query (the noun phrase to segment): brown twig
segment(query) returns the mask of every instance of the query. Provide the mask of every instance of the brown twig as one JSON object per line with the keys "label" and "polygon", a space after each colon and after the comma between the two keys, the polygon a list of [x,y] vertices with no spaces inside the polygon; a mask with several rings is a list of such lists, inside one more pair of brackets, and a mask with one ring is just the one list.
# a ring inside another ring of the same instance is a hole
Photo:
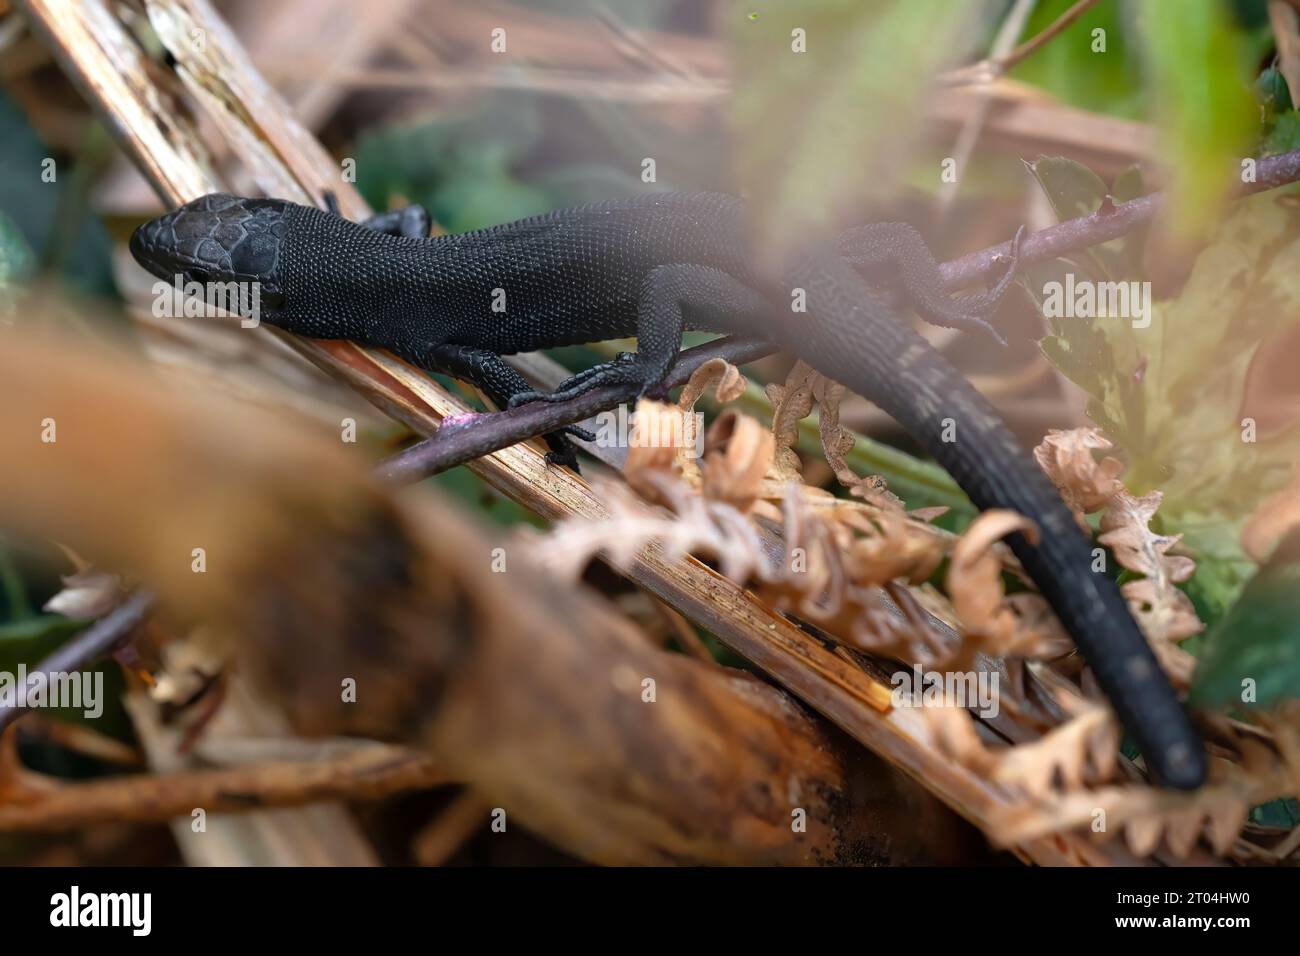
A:
{"label": "brown twig", "polygon": [[[638,386],[610,386],[596,389],[568,401],[552,403],[539,402],[504,411],[473,416],[470,420],[443,425],[434,435],[381,462],[375,473],[382,480],[396,484],[413,482],[534,437],[583,420],[637,398]],[[668,389],[685,383],[697,368],[715,358],[721,358],[733,364],[743,364],[771,354],[777,350],[772,344],[731,336],[684,351],[665,382]]]}
{"label": "brown twig", "polygon": [[41,794],[39,801],[26,804],[0,805],[0,832],[65,830],[100,821],[161,822],[188,815],[200,808],[209,813],[236,813],[271,807],[297,806],[329,800],[373,800],[404,791],[431,788],[447,781],[443,772],[426,752],[375,743],[327,760],[274,763],[260,766],[188,771],[158,775],[135,775],[57,786]]}
{"label": "brown twig", "polygon": [[73,723],[40,714],[30,714],[22,724],[22,733],[25,740],[37,740],[49,743],[92,758],[101,762],[133,770],[143,766],[144,760],[139,749],[93,729],[85,723]]}
{"label": "brown twig", "polygon": [[441,866],[461,848],[489,819],[490,808],[474,791],[466,790],[440,811],[437,817],[422,829],[415,837],[412,844],[412,854],[419,865],[428,867]]}
{"label": "brown twig", "polygon": [[1097,0],[1079,0],[1049,26],[1005,55],[993,59],[990,64],[999,73],[1004,73],[1027,58],[1070,26],[1085,12],[1099,1]]}

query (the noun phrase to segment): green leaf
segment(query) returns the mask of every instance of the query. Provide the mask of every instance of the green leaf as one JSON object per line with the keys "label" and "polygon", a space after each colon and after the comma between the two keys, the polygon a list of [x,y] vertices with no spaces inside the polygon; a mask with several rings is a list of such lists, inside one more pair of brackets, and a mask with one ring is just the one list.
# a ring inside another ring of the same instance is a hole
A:
{"label": "green leaf", "polygon": [[[1049,362],[1090,395],[1087,413],[1118,445],[1127,446],[1132,440],[1131,431],[1142,434],[1142,403],[1134,398],[1139,386],[1134,376],[1123,371],[1134,365],[1132,340],[1126,333],[1125,319],[1087,318],[1048,318],[1050,333],[1040,341],[1040,348]],[[1045,307],[1044,292],[1054,287],[1068,289],[1071,282],[1098,282],[1104,277],[1089,268],[1095,264],[1065,259],[1058,259],[1026,268],[1022,278],[1042,313]]]}
{"label": "green leaf", "polygon": [[[1206,514],[1189,509],[1179,509],[1169,515],[1157,515],[1157,524],[1162,533],[1181,533],[1183,547],[1194,556],[1197,562],[1196,572],[1182,587],[1194,604],[1198,617],[1209,626],[1219,622],[1238,598],[1247,582],[1258,569],[1242,550],[1239,541],[1240,521],[1218,513]],[[1180,646],[1199,657],[1206,635],[1195,635]]]}
{"label": "green leaf", "polygon": [[459,171],[445,179],[431,203],[431,209],[438,222],[449,232],[458,233],[539,214],[552,208],[546,192],[515,179],[503,168],[484,167],[473,171]]}
{"label": "green leaf", "polygon": [[41,183],[39,174],[54,149],[43,142],[15,101],[0,89],[0,192],[0,207],[33,250],[34,264],[44,274],[55,275],[74,290],[96,294],[113,292],[111,263],[113,244],[104,225],[91,207],[88,192],[92,183],[110,158],[111,140],[99,122],[91,122],[82,128],[73,155],[59,162],[57,180]]}
{"label": "green leaf", "polygon": [[1095,211],[1108,190],[1101,178],[1081,163],[1064,157],[1041,157],[1033,163],[1027,165],[1048,198],[1058,218],[1063,220],[1085,215]]}
{"label": "green leaf", "polygon": [[1254,92],[1261,109],[1263,121],[1267,124],[1273,122],[1275,116],[1293,110],[1289,88],[1283,75],[1277,70],[1271,67],[1262,71],[1255,81]]}
{"label": "green leaf", "polygon": [[[1142,431],[1144,419],[1138,377],[1133,374],[1140,361],[1130,320],[1122,317],[1072,318],[1056,315],[1046,306],[1049,290],[1059,290],[1062,296],[1081,283],[1128,281],[1136,275],[1145,242],[1144,230],[1132,234],[1053,261],[1032,265],[1023,272],[1022,281],[1047,321],[1050,333],[1040,341],[1040,348],[1050,363],[1091,396],[1087,409],[1089,415],[1120,447],[1128,446]],[[1141,175],[1135,168],[1125,171],[1110,188],[1093,172],[1075,161],[1059,157],[1042,157],[1026,166],[1044,192],[1058,217],[1063,220],[1094,212],[1108,195],[1123,201],[1141,194],[1144,188]]]}
{"label": "green leaf", "polygon": [[[1147,191],[1140,169],[1135,166],[1127,168],[1109,188],[1095,173],[1080,163],[1063,157],[1041,157],[1027,167],[1047,196],[1059,220],[1064,220],[1094,213],[1108,196],[1118,203],[1144,195]],[[1144,226],[1121,238],[1092,247],[1076,255],[1091,262],[1092,270],[1098,278],[1109,280],[1137,278],[1148,231]]]}
{"label": "green leaf", "polygon": [[[1125,483],[1136,494],[1160,490],[1165,495],[1157,520],[1162,534],[1182,534],[1185,546],[1198,561],[1198,571],[1185,587],[1203,621],[1214,625],[1233,604],[1254,568],[1237,544],[1243,519],[1286,480],[1300,446],[1300,429],[1293,428],[1254,442],[1242,440],[1246,375],[1257,352],[1300,315],[1300,227],[1295,212],[1271,196],[1257,196],[1235,203],[1199,254],[1177,299],[1154,303],[1148,328],[1126,317],[1051,318],[1040,348],[1052,364],[1089,395],[1088,414],[1114,440],[1126,462]],[[1120,250],[1105,247],[1028,268],[1023,279],[1042,310],[1047,283],[1103,281],[1132,278],[1142,257],[1139,237],[1129,237],[1135,243]],[[1092,209],[1106,189],[1096,176],[1068,160],[1041,159],[1029,167],[1062,217]],[[1142,191],[1141,179],[1131,172],[1117,179],[1112,191],[1127,198]]]}
{"label": "green leaf", "polygon": [[1257,442],[1243,441],[1242,414],[1246,377],[1252,358],[1269,337],[1292,324],[1300,311],[1300,234],[1295,213],[1264,194],[1237,203],[1197,258],[1178,299],[1157,304],[1150,328],[1133,332],[1146,362],[1142,385],[1146,424],[1141,443],[1130,449],[1135,467],[1129,478],[1135,491],[1164,490],[1166,516],[1183,512],[1243,517],[1286,479],[1300,443],[1296,429]]}
{"label": "green leaf", "polygon": [[[1269,706],[1281,700],[1300,698],[1300,563],[1283,562],[1265,567],[1246,586],[1237,602],[1206,638],[1195,675],[1190,700],[1199,705]],[[1242,704],[1243,686],[1248,682],[1254,686],[1255,701]]]}
{"label": "green leaf", "polygon": [[1252,823],[1261,826],[1290,830],[1300,824],[1300,807],[1295,800],[1290,798],[1276,800],[1252,809],[1249,818]]}
{"label": "green leaf", "polygon": [[358,187],[375,208],[386,208],[393,197],[425,205],[440,225],[453,233],[521,218],[553,208],[543,192],[520,181],[511,170],[535,147],[541,135],[541,116],[533,97],[501,97],[471,111],[416,123],[400,124],[365,133],[356,144]]}

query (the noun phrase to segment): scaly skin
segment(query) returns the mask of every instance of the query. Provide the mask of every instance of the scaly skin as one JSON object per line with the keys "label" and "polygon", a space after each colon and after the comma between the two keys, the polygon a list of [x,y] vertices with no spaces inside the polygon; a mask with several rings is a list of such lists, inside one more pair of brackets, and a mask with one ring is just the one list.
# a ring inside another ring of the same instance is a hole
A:
{"label": "scaly skin", "polygon": [[[967,300],[942,297],[937,265],[913,230],[893,223],[848,232],[836,248],[793,256],[776,284],[755,273],[746,249],[743,204],[725,195],[664,193],[566,210],[466,234],[431,238],[388,234],[316,209],[279,201],[209,195],[141,227],[130,241],[136,259],[157,276],[203,282],[259,281],[263,320],[298,334],[355,341],[391,350],[422,367],[468,378],[502,404],[567,397],[599,385],[633,382],[652,391],[671,367],[685,327],[761,335],[791,349],[814,367],[881,406],[921,442],[980,508],[1008,508],[1032,519],[1041,531],[1037,546],[1018,534],[1010,544],[1080,649],[1157,779],[1166,786],[1191,790],[1205,781],[1204,749],[1111,577],[1093,572],[1091,546],[1043,473],[1022,450],[990,404],[932,347],[893,315],[888,302],[857,270],[893,266],[919,312],[930,321],[961,328],[979,328],[1007,285]],[[505,354],[635,335],[639,353],[580,374],[550,395],[538,395],[499,358]],[[791,311],[790,291],[806,290],[806,312]],[[562,436],[549,436],[560,460],[572,460]]]}

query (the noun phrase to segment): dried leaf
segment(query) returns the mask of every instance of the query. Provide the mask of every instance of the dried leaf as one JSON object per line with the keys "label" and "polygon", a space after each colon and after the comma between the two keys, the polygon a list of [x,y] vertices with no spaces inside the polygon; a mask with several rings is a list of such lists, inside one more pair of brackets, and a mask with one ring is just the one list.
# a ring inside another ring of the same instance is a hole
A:
{"label": "dried leaf", "polygon": [[717,401],[724,404],[735,400],[743,394],[747,386],[747,381],[737,367],[720,358],[714,358],[700,366],[692,375],[680,393],[677,404],[685,412],[693,411],[696,404],[712,386]]}
{"label": "dried leaf", "polygon": [[773,407],[772,429],[776,443],[775,470],[778,476],[785,480],[799,480],[802,473],[802,466],[795,449],[798,443],[799,423],[810,414],[815,402],[813,391],[814,383],[821,375],[801,360],[791,368],[783,385],[769,384],[764,391]]}
{"label": "dried leaf", "polygon": [[946,580],[946,589],[967,640],[954,665],[969,663],[977,651],[997,657],[1033,657],[1058,656],[1068,640],[1054,615],[1037,595],[1020,595],[1014,600],[1007,600],[1001,578],[1005,565],[994,549],[1001,538],[1014,532],[1022,532],[1032,540],[1038,535],[1034,523],[1011,511],[991,510],[983,513],[972,523],[953,548]]}
{"label": "dried leaf", "polygon": [[932,661],[940,649],[932,629],[889,613],[882,602],[882,587],[896,579],[925,580],[942,561],[951,541],[945,534],[899,512],[882,512],[864,503],[842,501],[788,482],[776,515],[784,526],[784,553],[770,556],[744,508],[760,485],[756,479],[770,451],[770,439],[757,424],[738,416],[715,437],[727,436],[723,448],[713,448],[706,463],[704,489],[722,494],[722,501],[698,494],[675,475],[663,458],[644,460],[655,465],[636,472],[636,484],[651,500],[668,506],[669,514],[638,500],[624,485],[599,485],[610,515],[599,523],[577,519],[558,524],[538,558],[559,573],[575,578],[592,558],[602,554],[616,567],[628,568],[646,546],[658,545],[669,558],[686,554],[717,561],[723,575],[749,586],[759,598],[776,610],[797,614],[851,645],[906,660]]}
{"label": "dried leaf", "polygon": [[1189,857],[1203,838],[1220,857],[1233,852],[1251,808],[1295,792],[1285,763],[1267,742],[1267,732],[1220,718],[1209,721],[1212,753],[1210,783],[1192,794],[1143,786],[1114,786],[1042,795],[1038,801],[1001,813],[991,822],[990,837],[1001,846],[1057,832],[1089,829],[1098,811],[1104,812],[1107,833],[1123,832],[1128,846],[1139,855],[1153,854],[1163,842],[1180,860]]}
{"label": "dried leaf", "polygon": [[962,765],[981,773],[988,773],[998,762],[997,755],[986,748],[975,729],[975,721],[967,710],[954,706],[926,706],[921,710],[937,749]]}
{"label": "dried leaf", "polygon": [[706,498],[729,504],[742,513],[748,513],[763,491],[765,481],[774,459],[775,441],[771,433],[753,418],[726,411],[713,424],[706,435],[702,490]]}
{"label": "dried leaf", "polygon": [[845,456],[855,447],[856,437],[840,425],[840,408],[847,389],[831,379],[818,375],[812,381],[812,393],[819,406],[819,436],[825,458],[839,483],[849,489],[851,494],[886,510],[904,511],[903,501],[888,490],[884,478],[880,476],[869,476],[862,478],[856,475],[845,460]]}
{"label": "dried leaf", "polygon": [[1109,450],[1113,445],[1098,428],[1080,428],[1067,431],[1051,429],[1034,451],[1035,460],[1061,492],[1063,498],[1084,530],[1091,532],[1083,515],[1101,510],[1123,486],[1117,478],[1124,468],[1121,462],[1109,456],[1098,462],[1093,454],[1093,450]]}
{"label": "dried leaf", "polygon": [[1153,853],[1158,848],[1163,828],[1163,821],[1158,816],[1150,815],[1132,819],[1125,825],[1124,832],[1126,841],[1131,851],[1139,857],[1146,857]]}
{"label": "dried leaf", "polygon": [[691,485],[699,482],[694,450],[697,446],[698,417],[693,413],[686,412],[678,406],[642,399],[636,407],[624,471],[628,483],[649,499],[656,500],[658,485],[646,477],[666,473],[678,473]]}
{"label": "dried leaf", "polygon": [[901,579],[915,585],[928,579],[938,567],[948,549],[942,538],[918,531],[916,523],[906,516],[889,511],[881,511],[874,514],[850,507],[835,507],[836,521],[860,533],[852,538],[847,550],[846,559],[850,577],[856,581],[880,583]]}
{"label": "dried leaf", "polygon": [[993,773],[994,779],[1001,783],[1017,787],[1034,797],[1047,800],[1056,792],[1058,785],[1068,792],[1104,782],[1113,775],[1120,742],[1119,727],[1111,711],[1105,706],[1089,704],[1065,723],[1054,728],[1038,740],[1010,748],[1002,757]]}
{"label": "dried leaf", "polygon": [[[1111,456],[1098,462],[1092,452],[1113,447],[1098,428],[1081,428],[1068,431],[1053,430],[1034,451],[1035,458],[1056,486],[1084,529],[1089,530],[1083,514],[1102,511],[1098,541],[1112,550],[1119,565],[1144,577],[1125,583],[1121,589],[1148,639],[1154,643],[1181,640],[1204,629],[1191,601],[1176,585],[1189,579],[1196,568],[1191,557],[1168,553],[1181,541],[1181,536],[1160,536],[1149,527],[1163,496],[1158,490],[1138,498],[1130,494],[1118,478],[1123,466]],[[1169,657],[1170,661],[1182,663],[1176,655]]]}
{"label": "dried leaf", "polygon": [[1247,521],[1242,529],[1240,539],[1243,550],[1252,560],[1261,565],[1266,563],[1279,542],[1291,531],[1300,526],[1300,473],[1296,473],[1291,483],[1260,505]]}
{"label": "dried leaf", "polygon": [[64,587],[43,604],[43,610],[69,617],[87,620],[97,619],[112,610],[121,599],[123,592],[122,578],[118,575],[89,568],[85,568],[62,578]]}
{"label": "dried leaf", "polygon": [[1196,566],[1190,557],[1166,553],[1180,542],[1181,536],[1158,535],[1148,526],[1163,497],[1158,490],[1137,499],[1123,490],[1112,497],[1102,515],[1099,542],[1112,549],[1120,566],[1146,577],[1125,583],[1121,589],[1144,632],[1151,641],[1178,641],[1201,631],[1204,626],[1197,616],[1191,601],[1176,585],[1190,577]]}
{"label": "dried leaf", "polygon": [[1250,807],[1246,802],[1228,797],[1212,797],[1202,802],[1208,817],[1205,827],[1206,833],[1214,852],[1221,856],[1226,856],[1231,849],[1235,840],[1248,819]]}
{"label": "dried leaf", "polygon": [[767,394],[774,407],[773,430],[777,440],[777,476],[786,479],[798,478],[802,470],[796,452],[800,422],[810,414],[815,403],[819,409],[819,437],[825,458],[839,482],[855,496],[881,508],[902,511],[904,502],[889,491],[881,476],[858,477],[850,468],[845,457],[855,446],[856,436],[840,425],[840,407],[847,389],[800,361],[791,370],[783,386],[768,385]]}

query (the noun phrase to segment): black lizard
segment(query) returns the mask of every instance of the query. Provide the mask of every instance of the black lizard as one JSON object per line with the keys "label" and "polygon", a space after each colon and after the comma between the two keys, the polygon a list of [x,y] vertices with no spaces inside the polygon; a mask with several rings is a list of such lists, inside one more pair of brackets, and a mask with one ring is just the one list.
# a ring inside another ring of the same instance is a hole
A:
{"label": "black lizard", "polygon": [[[1112,579],[1092,570],[1091,545],[1043,473],[1026,455],[990,404],[925,340],[896,317],[890,299],[864,278],[864,272],[885,267],[895,272],[916,311],[932,323],[959,328],[988,328],[984,319],[1008,287],[1015,266],[987,293],[956,299],[945,296],[936,263],[918,234],[903,224],[880,224],[849,230],[832,247],[812,248],[791,257],[775,282],[758,275],[747,252],[744,206],[739,199],[719,194],[662,193],[565,210],[466,234],[428,238],[429,218],[416,206],[354,224],[331,212],[278,200],[209,195],[139,227],[130,242],[136,260],[159,278],[189,282],[257,282],[261,319],[294,333],[381,346],[423,368],[472,381],[501,405],[561,399],[603,384],[632,383],[652,392],[670,370],[687,328],[761,335],[789,348],[819,370],[873,401],[898,421],[948,470],[978,507],[1014,509],[1038,524],[1038,545],[1017,534],[1010,545],[1076,642],[1157,779],[1167,786],[1191,790],[1205,781],[1204,749]],[[579,374],[550,394],[536,393],[500,356],[636,334],[639,351]],[[552,434],[553,458],[572,464],[574,455],[564,434]]]}

